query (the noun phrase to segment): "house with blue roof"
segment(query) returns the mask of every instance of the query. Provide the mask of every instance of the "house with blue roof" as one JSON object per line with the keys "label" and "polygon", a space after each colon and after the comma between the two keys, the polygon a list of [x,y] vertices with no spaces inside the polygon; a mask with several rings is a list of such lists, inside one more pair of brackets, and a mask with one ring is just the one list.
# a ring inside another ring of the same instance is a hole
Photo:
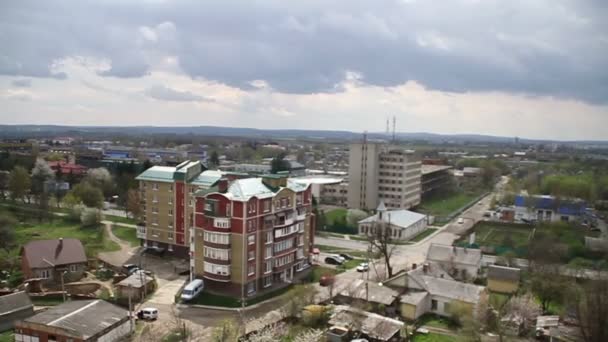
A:
{"label": "house with blue roof", "polygon": [[521,195],[515,196],[515,221],[542,221],[556,222],[558,221],[567,222],[580,221],[587,212],[587,205],[585,201],[578,199],[563,199],[548,195],[533,195],[529,196]]}

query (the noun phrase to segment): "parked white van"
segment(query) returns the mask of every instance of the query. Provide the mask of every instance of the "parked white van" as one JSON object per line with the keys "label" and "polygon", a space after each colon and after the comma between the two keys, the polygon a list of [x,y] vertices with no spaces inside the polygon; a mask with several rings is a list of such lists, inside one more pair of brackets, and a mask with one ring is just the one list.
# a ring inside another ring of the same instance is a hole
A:
{"label": "parked white van", "polygon": [[187,300],[185,301],[191,300],[194,298],[203,290],[204,286],[203,280],[199,279],[195,279],[187,285],[186,286],[182,292],[181,297],[182,300]]}

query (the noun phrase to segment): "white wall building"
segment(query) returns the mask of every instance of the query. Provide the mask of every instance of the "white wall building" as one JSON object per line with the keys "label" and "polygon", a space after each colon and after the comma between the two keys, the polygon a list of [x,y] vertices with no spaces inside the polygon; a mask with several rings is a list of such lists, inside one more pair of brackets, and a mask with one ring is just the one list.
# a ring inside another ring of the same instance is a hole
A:
{"label": "white wall building", "polygon": [[422,214],[406,210],[387,210],[383,202],[381,202],[377,209],[376,214],[358,222],[358,227],[359,235],[367,236],[375,234],[376,229],[390,229],[392,238],[396,240],[408,240],[425,230],[427,223],[427,216]]}

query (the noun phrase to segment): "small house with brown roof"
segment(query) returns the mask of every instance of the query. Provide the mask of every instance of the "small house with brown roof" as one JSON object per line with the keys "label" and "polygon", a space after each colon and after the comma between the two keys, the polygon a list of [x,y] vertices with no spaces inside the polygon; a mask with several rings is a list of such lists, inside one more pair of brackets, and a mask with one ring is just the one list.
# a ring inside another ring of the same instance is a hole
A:
{"label": "small house with brown roof", "polygon": [[69,282],[79,280],[83,275],[85,271],[87,263],[87,259],[84,248],[80,240],[76,239],[60,239],[43,240],[31,241],[21,248],[21,268],[26,280],[31,279],[40,279],[47,284],[60,283],[63,275],[64,282]]}
{"label": "small house with brown roof", "polygon": [[490,265],[488,268],[487,279],[487,283],[488,289],[495,292],[504,293],[514,293],[518,290],[520,279],[520,269],[496,265]]}

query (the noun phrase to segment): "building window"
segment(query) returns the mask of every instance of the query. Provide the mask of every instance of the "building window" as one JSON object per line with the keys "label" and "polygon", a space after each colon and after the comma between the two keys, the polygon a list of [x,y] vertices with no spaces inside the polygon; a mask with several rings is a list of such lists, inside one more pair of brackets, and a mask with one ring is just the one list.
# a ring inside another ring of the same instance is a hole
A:
{"label": "building window", "polygon": [[264,288],[268,287],[272,285],[272,276],[267,276],[263,278],[263,286]]}
{"label": "building window", "polygon": [[266,212],[270,211],[271,203],[269,200],[265,200],[267,201],[263,201],[263,211]]}
{"label": "building window", "polygon": [[157,195],[153,195],[153,203],[158,203],[158,200]]}
{"label": "building window", "polygon": [[275,254],[291,248],[292,248],[294,243],[294,239],[290,238],[289,239],[278,242],[274,244],[274,250]]}
{"label": "building window", "polygon": [[249,252],[248,250],[248,260],[254,260],[255,258],[255,252],[254,250],[250,250]]}
{"label": "building window", "polygon": [[249,236],[248,234],[248,245],[252,245],[255,244],[255,236],[254,234],[250,234]]}
{"label": "building window", "polygon": [[247,284],[247,293],[250,294],[255,293],[255,282],[251,282]]}
{"label": "building window", "polygon": [[272,270],[272,262],[270,261],[268,261],[264,263],[264,273],[270,273]]}
{"label": "building window", "polygon": [[173,240],[174,236],[174,233],[173,232],[169,232],[168,231],[167,236],[169,240]]}
{"label": "building window", "polygon": [[173,209],[169,209],[168,211],[168,215],[171,216],[173,216]]}
{"label": "building window", "polygon": [[248,267],[248,276],[254,275],[255,273],[255,264],[249,264]]}
{"label": "building window", "polygon": [[224,249],[219,249],[208,247],[204,247],[204,257],[219,260],[229,260],[229,251]]}
{"label": "building window", "polygon": [[302,197],[303,197],[301,193],[300,193],[296,195],[296,204],[302,204]]}
{"label": "building window", "polygon": [[51,276],[51,272],[48,270],[43,270],[41,271],[40,272],[40,278],[47,279]]}
{"label": "building window", "polygon": [[193,199],[189,199],[189,206],[192,207],[194,206],[194,202]]}
{"label": "building window", "polygon": [[168,248],[166,249],[170,252],[173,252],[173,245],[172,244],[168,244]]}
{"label": "building window", "polygon": [[267,259],[272,257],[272,246],[268,245],[270,246],[266,246],[265,251],[265,258]]}
{"label": "building window", "polygon": [[268,244],[273,242],[273,232],[271,231],[267,231],[265,234],[265,242]]}
{"label": "building window", "polygon": [[432,300],[431,303],[431,310],[436,311],[438,308],[438,304],[437,300]]}
{"label": "building window", "polygon": [[252,201],[247,204],[248,212],[248,213],[252,214],[250,213],[255,213],[256,209],[255,201]]}
{"label": "building window", "polygon": [[173,190],[173,184],[170,184],[169,187],[169,192],[172,192]]}
{"label": "building window", "polygon": [[208,273],[219,275],[230,275],[230,270],[228,265],[219,265],[207,262],[205,262],[204,265],[204,271]]}
{"label": "building window", "polygon": [[152,184],[153,190],[158,190],[159,188],[158,183],[154,183]]}
{"label": "building window", "polygon": [[204,241],[207,242],[215,243],[220,244],[229,244],[230,242],[230,234],[228,233],[221,233],[204,231]]}

